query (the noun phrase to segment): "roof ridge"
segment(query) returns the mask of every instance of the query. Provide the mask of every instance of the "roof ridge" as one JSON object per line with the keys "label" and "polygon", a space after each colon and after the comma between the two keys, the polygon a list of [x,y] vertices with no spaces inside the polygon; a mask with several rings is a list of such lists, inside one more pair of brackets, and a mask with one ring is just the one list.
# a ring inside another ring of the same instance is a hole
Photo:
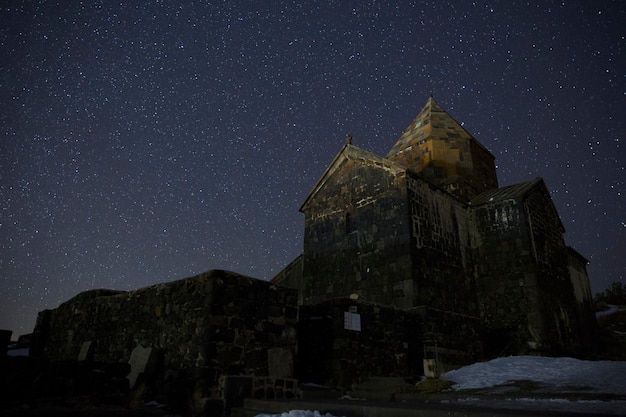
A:
{"label": "roof ridge", "polygon": [[535,179],[488,190],[476,196],[470,201],[470,205],[474,206],[489,203],[493,201],[504,200],[512,198],[516,198],[523,197],[539,183],[543,182],[543,178],[539,177],[533,178]]}

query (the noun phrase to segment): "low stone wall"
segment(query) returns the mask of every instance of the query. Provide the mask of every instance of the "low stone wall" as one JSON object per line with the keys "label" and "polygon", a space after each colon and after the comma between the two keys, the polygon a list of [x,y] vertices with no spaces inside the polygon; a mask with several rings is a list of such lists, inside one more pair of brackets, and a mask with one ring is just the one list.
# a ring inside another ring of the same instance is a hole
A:
{"label": "low stone wall", "polygon": [[275,286],[267,282],[223,271],[210,271],[194,277],[127,292],[96,290],[82,293],[54,309],[40,313],[33,337],[33,351],[52,361],[71,361],[79,358],[106,363],[127,363],[135,346],[142,346],[158,352],[158,364],[162,374],[176,375],[172,370],[191,370],[202,377],[205,398],[219,398],[218,380],[225,375],[284,378],[292,378],[296,342],[297,304],[297,290]]}

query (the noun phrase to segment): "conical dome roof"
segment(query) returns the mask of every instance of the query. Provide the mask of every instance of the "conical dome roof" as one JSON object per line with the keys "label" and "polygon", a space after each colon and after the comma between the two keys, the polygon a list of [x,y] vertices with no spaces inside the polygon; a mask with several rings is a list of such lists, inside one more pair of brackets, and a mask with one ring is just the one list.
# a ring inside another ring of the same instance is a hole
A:
{"label": "conical dome roof", "polygon": [[411,153],[415,153],[419,144],[425,140],[430,139],[454,139],[463,138],[469,140],[474,138],[438,104],[431,95],[427,102],[418,115],[407,128],[395,144],[387,155],[387,159],[392,159],[398,162],[404,162],[404,165],[413,165],[409,162],[412,158]]}
{"label": "conical dome roof", "polygon": [[464,128],[453,118],[430,96],[420,112],[397,141],[387,155],[386,158],[415,172],[434,184],[443,188],[463,199],[467,200],[479,193],[492,188],[497,188],[497,179],[495,169],[494,156],[483,146]]}

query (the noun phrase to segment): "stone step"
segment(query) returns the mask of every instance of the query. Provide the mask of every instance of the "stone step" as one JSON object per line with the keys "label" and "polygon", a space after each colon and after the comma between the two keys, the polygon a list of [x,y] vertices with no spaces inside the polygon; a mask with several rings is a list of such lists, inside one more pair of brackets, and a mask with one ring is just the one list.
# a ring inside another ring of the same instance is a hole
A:
{"label": "stone step", "polygon": [[348,391],[347,395],[356,399],[381,400],[392,400],[397,392],[401,392],[401,388],[409,385],[403,377],[372,377],[355,386],[352,390]]}
{"label": "stone step", "polygon": [[300,387],[300,397],[307,400],[310,399],[329,399],[327,398],[335,399],[340,398],[343,394],[335,389],[326,386],[316,385],[302,384]]}

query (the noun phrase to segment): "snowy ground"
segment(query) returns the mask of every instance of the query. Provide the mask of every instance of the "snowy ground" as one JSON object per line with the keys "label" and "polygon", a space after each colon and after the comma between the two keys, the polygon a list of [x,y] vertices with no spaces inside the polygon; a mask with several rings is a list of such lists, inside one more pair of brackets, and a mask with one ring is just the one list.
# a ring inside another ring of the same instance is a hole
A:
{"label": "snowy ground", "polygon": [[531,381],[538,385],[558,388],[560,392],[568,391],[594,393],[605,393],[626,395],[626,362],[604,361],[588,361],[571,358],[554,358],[530,356],[500,357],[488,362],[477,363],[446,373],[445,378],[455,383],[453,388],[457,390],[493,387],[521,380]]}
{"label": "snowy ground", "polygon": [[270,414],[260,414],[255,417],[336,417],[332,415],[327,413],[322,415],[319,411],[301,410],[291,410],[291,411],[280,414],[268,415]]}
{"label": "snowy ground", "polygon": [[[554,358],[530,356],[516,356],[499,358],[486,362],[477,363],[446,373],[445,378],[455,383],[452,388],[458,394],[454,400],[445,400],[441,402],[470,407],[476,406],[531,410],[535,409],[561,411],[573,414],[578,413],[594,413],[608,415],[626,415],[626,362],[606,361],[587,361],[570,358]],[[277,414],[260,414],[256,417],[334,417],[329,414],[321,414],[317,411],[293,410],[287,413]],[[486,399],[478,394],[484,390],[499,394],[495,399]],[[514,381],[522,381],[525,391],[520,391],[520,383]]]}
{"label": "snowy ground", "polygon": [[[497,358],[491,361],[478,363],[446,373],[445,378],[455,383],[453,390],[467,392],[469,397],[457,400],[457,403],[495,406],[513,409],[534,409],[605,414],[610,415],[626,415],[626,362],[608,361],[588,361],[571,358],[554,358],[527,356]],[[477,397],[472,397],[471,390],[486,390],[492,393],[501,393],[501,400],[489,400],[488,404]],[[518,389],[520,385],[526,386],[527,395]]]}

